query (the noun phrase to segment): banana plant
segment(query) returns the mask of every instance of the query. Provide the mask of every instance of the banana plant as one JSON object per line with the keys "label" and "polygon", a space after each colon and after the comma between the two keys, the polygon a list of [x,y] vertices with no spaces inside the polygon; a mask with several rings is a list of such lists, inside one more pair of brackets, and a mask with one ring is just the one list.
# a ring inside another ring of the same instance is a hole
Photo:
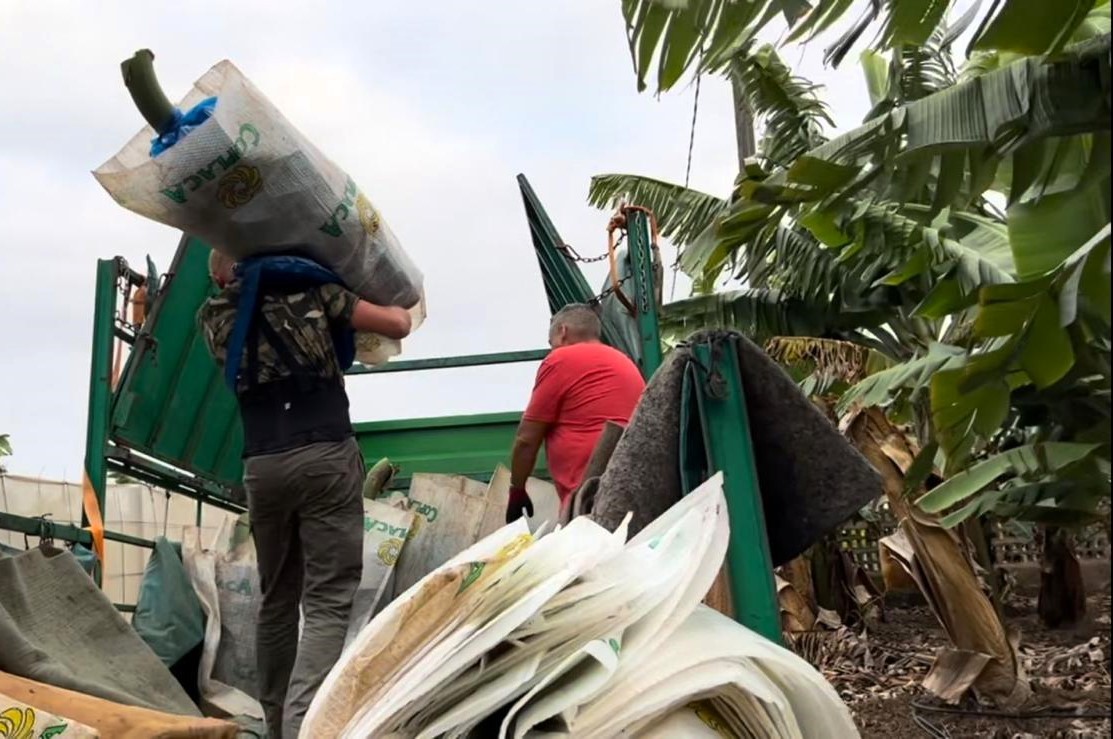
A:
{"label": "banana plant", "polygon": [[[1036,519],[1076,513],[1079,521],[1109,494],[1108,441],[1096,433],[1102,421],[1108,428],[1108,323],[1096,306],[1107,305],[1109,196],[1109,2],[1104,0],[1052,4],[1019,0],[995,3],[986,14],[974,9],[948,28],[943,22],[950,2],[870,2],[862,19],[832,47],[829,56],[838,62],[872,22],[884,23],[879,44],[862,55],[873,107],[862,126],[830,141],[824,138],[825,111],[813,88],[792,76],[771,49],[755,46],[754,35],[778,13],[786,16],[792,40],[818,35],[850,9],[854,2],[644,1],[622,4],[640,87],[657,64],[657,91],[669,89],[689,70],[744,75],[750,105],[767,124],[760,155],[746,165],[730,197],[672,197],[661,185],[615,176],[593,183],[593,201],[655,196],[682,254],[680,265],[705,293],[727,273],[741,281],[745,289],[721,295],[701,295],[675,305],[672,324],[682,329],[718,322],[748,330],[852,340],[879,350],[896,363],[850,389],[842,404],[882,405],[915,421],[947,476],[1011,452],[1013,460],[1052,443],[1079,444],[1086,454],[1065,464],[1001,466],[999,475],[961,477],[923,504],[953,510],[948,523],[991,510]],[[955,39],[976,21],[969,61],[959,70],[949,49]]]}
{"label": "banana plant", "polygon": [[[845,328],[834,321],[882,312],[838,338],[873,341],[891,362],[847,389],[841,407],[878,406],[916,430],[922,451],[908,470],[908,496],[936,469],[945,480],[917,501],[950,526],[987,513],[1057,527],[1083,524],[1107,514],[1110,501],[1110,116],[1110,0],[995,0],[984,12],[978,3],[949,27],[945,22],[954,0],[623,0],[622,8],[639,89],[669,90],[690,73],[766,74],[743,91],[752,99],[769,79],[792,80],[755,52],[756,35],[780,15],[788,25],[787,41],[811,41],[854,12],[858,16],[826,50],[826,62],[839,65],[872,25],[877,27],[876,43],[861,56],[873,107],[862,126],[828,141],[821,125],[767,126],[762,155],[746,163],[729,198],[702,211],[685,232],[679,264],[703,293],[728,274],[739,279],[747,290],[724,296],[699,295],[682,308],[688,323],[706,320],[767,329],[804,304],[838,319],[778,324],[824,336]],[[973,26],[965,64],[956,65],[949,47]],[[787,121],[794,110],[782,100],[763,114],[766,121]],[[800,97],[816,93],[796,85]]]}
{"label": "banana plant", "polygon": [[[825,60],[837,66],[871,27],[877,27],[877,47],[923,46],[956,3],[952,0],[622,0],[621,7],[639,91],[651,86],[658,93],[670,90],[692,71],[717,72],[729,66],[734,55],[774,21],[783,18],[790,30],[786,41],[811,42],[845,18],[857,18],[825,50]],[[991,52],[1033,56],[1060,52],[1073,39],[1076,30],[1089,20],[1092,10],[1108,5],[1108,0],[996,0],[982,13],[979,2],[956,23],[958,27],[978,23],[966,53]]]}
{"label": "banana plant", "polygon": [[[1057,278],[1051,274],[1089,275],[1091,268],[1067,269],[1069,257],[1109,223],[1109,39],[1106,35],[1055,59],[1026,58],[880,114],[858,129],[808,152],[789,167],[743,176],[730,209],[720,218],[716,242],[706,259],[686,266],[696,269],[719,271],[716,254],[742,254],[746,263],[763,265],[773,258],[772,238],[788,219],[804,227],[832,252],[841,272],[863,286],[895,288],[905,307],[913,300],[910,320],[945,321],[955,333],[967,335],[968,364],[1005,376],[1011,366],[1007,360],[1021,347],[1055,340],[1053,357],[1032,348],[1027,354],[1028,379],[1045,388],[1066,374],[1074,358],[1065,333],[1049,330],[1049,298],[1026,319],[1024,336],[982,326],[993,319],[995,297],[1026,288],[1045,292]],[[953,381],[961,369],[935,376],[932,392],[933,411],[950,469],[960,468],[968,459],[975,436],[985,437],[1003,422],[1013,388],[1003,382]],[[982,197],[998,182],[1009,201],[1003,219],[984,210]],[[815,279],[800,268],[787,273],[798,282],[789,292],[806,289]],[[986,401],[981,414],[968,412],[971,397]],[[1062,104],[1048,109],[1046,101],[1058,99]]]}

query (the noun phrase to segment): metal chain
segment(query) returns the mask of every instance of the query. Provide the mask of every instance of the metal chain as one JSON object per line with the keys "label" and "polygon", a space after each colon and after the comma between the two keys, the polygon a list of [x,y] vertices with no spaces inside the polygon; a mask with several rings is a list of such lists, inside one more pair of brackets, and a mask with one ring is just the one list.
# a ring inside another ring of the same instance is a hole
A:
{"label": "metal chain", "polygon": [[614,293],[618,287],[620,287],[630,279],[629,275],[628,275],[620,280],[617,285],[612,285],[603,290],[600,294],[590,299],[589,304],[594,305],[599,305],[605,299]]}
{"label": "metal chain", "polygon": [[[605,289],[599,294],[590,300],[588,304],[595,305],[600,305],[604,299],[615,293],[617,289],[621,287],[632,277],[629,273],[627,276],[619,280],[617,284],[612,284]],[[615,251],[624,243],[626,237],[626,231],[624,228],[620,231],[615,243]],[[605,253],[599,257],[588,259],[581,259],[580,261],[587,263],[600,261],[608,257],[610,253]]]}
{"label": "metal chain", "polygon": [[[600,262],[608,258],[609,254],[606,252],[598,256],[592,257],[583,257],[569,244],[565,244],[558,245],[558,250],[562,252],[566,257],[574,261],[585,264],[596,263]],[[623,242],[625,238],[625,231],[622,231],[616,241],[615,248],[617,249]]]}
{"label": "metal chain", "polygon": [[565,244],[561,244],[558,248],[566,257],[576,262],[587,264],[600,262],[608,258],[607,253],[594,257],[582,257],[571,245]]}

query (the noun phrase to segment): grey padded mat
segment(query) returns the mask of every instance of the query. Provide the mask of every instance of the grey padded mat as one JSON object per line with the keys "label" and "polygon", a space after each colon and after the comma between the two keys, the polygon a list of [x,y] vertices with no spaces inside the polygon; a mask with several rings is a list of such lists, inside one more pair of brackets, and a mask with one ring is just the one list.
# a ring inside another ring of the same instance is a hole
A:
{"label": "grey padded mat", "polygon": [[0,671],[124,704],[182,715],[201,716],[199,711],[164,664],[131,627],[68,551],[35,549],[0,559]]}
{"label": "grey padded mat", "polygon": [[591,514],[597,522],[613,531],[628,511],[632,511],[631,536],[680,499],[680,436],[683,376],[688,364],[695,361],[690,347],[702,341],[737,346],[769,543],[775,566],[791,560],[883,492],[880,477],[870,464],[800,390],[790,376],[755,344],[736,332],[714,331],[693,335],[684,346],[674,349],[650,382],[598,485]]}

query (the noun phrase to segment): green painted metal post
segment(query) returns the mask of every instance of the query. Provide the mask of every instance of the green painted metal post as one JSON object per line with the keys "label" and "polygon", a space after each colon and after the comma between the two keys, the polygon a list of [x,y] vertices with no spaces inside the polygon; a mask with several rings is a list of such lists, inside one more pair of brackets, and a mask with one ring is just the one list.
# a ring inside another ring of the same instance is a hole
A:
{"label": "green painted metal post", "polygon": [[637,324],[641,344],[639,364],[644,378],[648,380],[662,364],[663,356],[659,325],[653,247],[649,219],[645,212],[631,209],[627,214],[627,238],[632,278],[634,283],[633,290]]}
{"label": "green painted metal post", "polygon": [[693,346],[695,356],[705,371],[700,371],[702,386],[698,394],[710,471],[723,471],[730,526],[730,539],[727,557],[731,596],[736,619],[745,626],[777,643],[782,641],[779,608],[777,603],[773,570],[743,388],[739,371],[736,342],[729,340],[714,344],[702,343]]}
{"label": "green painted metal post", "polygon": [[[96,276],[88,410],[87,433],[85,457],[85,474],[94,491],[102,517],[105,510],[105,499],[107,478],[106,452],[112,391],[111,380],[118,263],[116,259],[98,260]],[[102,565],[99,561],[94,573],[94,579],[99,587],[102,580]],[[89,526],[89,521],[83,509],[82,526]]]}

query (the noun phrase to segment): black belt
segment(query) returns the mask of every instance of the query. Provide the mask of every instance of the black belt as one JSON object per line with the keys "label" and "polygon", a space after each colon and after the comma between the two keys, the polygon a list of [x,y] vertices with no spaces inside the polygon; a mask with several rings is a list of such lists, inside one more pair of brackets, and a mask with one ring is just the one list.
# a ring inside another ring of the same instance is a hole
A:
{"label": "black belt", "polygon": [[[244,457],[281,452],[314,443],[341,441],[353,435],[349,412],[349,402],[340,377],[326,377],[327,367],[306,367],[297,358],[267,319],[260,299],[247,339],[247,387],[236,393],[244,429]],[[258,354],[259,332],[263,334],[289,372],[288,376],[265,383],[258,383]]]}
{"label": "black belt", "polygon": [[239,405],[244,428],[244,457],[280,452],[314,443],[340,441],[353,435],[349,414],[349,402],[344,388],[337,382],[322,382],[314,388],[307,388],[303,378],[288,377],[279,380],[257,385],[238,394]]}

